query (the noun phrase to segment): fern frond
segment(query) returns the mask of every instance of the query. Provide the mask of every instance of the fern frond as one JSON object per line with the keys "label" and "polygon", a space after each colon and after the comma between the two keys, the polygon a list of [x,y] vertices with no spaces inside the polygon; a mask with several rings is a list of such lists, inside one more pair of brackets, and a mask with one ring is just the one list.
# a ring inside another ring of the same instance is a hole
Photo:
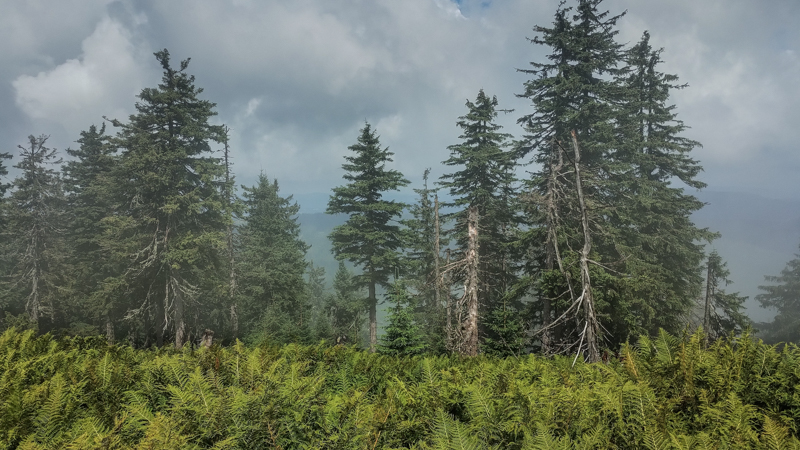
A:
{"label": "fern frond", "polygon": [[797,448],[790,438],[788,429],[768,416],[765,416],[763,425],[763,429],[760,440],[766,450],[781,450]]}

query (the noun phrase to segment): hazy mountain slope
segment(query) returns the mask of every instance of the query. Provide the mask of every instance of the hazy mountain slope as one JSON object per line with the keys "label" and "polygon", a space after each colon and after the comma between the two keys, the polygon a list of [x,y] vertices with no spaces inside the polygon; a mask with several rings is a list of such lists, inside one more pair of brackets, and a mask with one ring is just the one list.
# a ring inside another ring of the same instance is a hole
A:
{"label": "hazy mountain slope", "polygon": [[[703,191],[696,195],[708,205],[693,216],[698,225],[720,232],[723,236],[712,244],[728,263],[733,283],[728,289],[748,296],[748,314],[756,321],[770,320],[774,313],[760,308],[754,298],[759,293],[758,286],[764,283],[764,275],[777,275],[798,250],[800,239],[800,201],[768,198],[752,194],[725,192]],[[327,237],[334,226],[344,223],[346,216],[331,216],[320,212],[300,214],[301,236],[311,247],[307,257],[316,265],[325,267],[329,281],[334,274],[338,264],[331,253],[330,243]]]}
{"label": "hazy mountain slope", "polygon": [[733,283],[728,289],[750,297],[747,303],[749,316],[756,321],[772,320],[773,313],[760,308],[754,298],[759,293],[758,286],[764,285],[764,275],[777,275],[798,250],[800,239],[800,201],[792,200],[765,198],[754,194],[706,191],[698,194],[699,198],[708,204],[693,217],[699,226],[705,226],[721,233],[722,237],[712,244],[728,263]]}

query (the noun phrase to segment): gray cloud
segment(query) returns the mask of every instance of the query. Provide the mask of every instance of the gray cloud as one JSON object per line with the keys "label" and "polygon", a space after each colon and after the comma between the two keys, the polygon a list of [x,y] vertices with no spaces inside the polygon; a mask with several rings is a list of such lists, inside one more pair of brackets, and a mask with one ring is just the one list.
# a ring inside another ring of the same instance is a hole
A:
{"label": "gray cloud", "polygon": [[[446,146],[457,142],[456,118],[464,112],[464,101],[475,96],[480,87],[499,98],[501,107],[517,109],[501,119],[509,133],[520,134],[514,119],[528,110],[528,104],[513,95],[520,92],[525,76],[513,70],[543,57],[544,50],[527,42],[535,24],[550,25],[557,2],[450,0],[367,1],[323,0],[213,2],[209,0],[60,2],[56,4],[5,0],[0,25],[0,65],[2,113],[0,147],[10,150],[28,134],[51,133],[53,146],[66,147],[91,123],[98,123],[103,115],[123,118],[132,111],[137,91],[160,81],[152,52],[167,47],[176,59],[193,58],[190,67],[207,98],[218,103],[218,120],[232,127],[236,169],[240,182],[250,183],[261,169],[279,178],[286,193],[326,192],[340,181],[341,160],[365,119],[376,125],[384,143],[396,153],[396,167],[416,181],[425,167],[434,167],[433,177],[440,175],[439,163],[447,157]],[[665,70],[679,75],[691,87],[674,95],[680,117],[692,128],[688,134],[705,145],[695,153],[707,170],[703,176],[712,188],[756,191],[770,195],[798,195],[798,132],[800,91],[795,88],[800,35],[795,26],[800,13],[796,1],[773,1],[768,8],[754,0],[646,2],[610,0],[603,4],[614,13],[629,10],[620,23],[620,40],[633,44],[647,28],[655,45],[664,47]]]}

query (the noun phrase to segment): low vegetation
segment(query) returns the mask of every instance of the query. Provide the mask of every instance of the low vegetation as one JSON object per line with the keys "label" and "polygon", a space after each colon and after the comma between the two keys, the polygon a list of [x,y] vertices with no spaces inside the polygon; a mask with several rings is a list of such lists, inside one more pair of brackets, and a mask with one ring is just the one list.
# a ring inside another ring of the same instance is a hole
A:
{"label": "low vegetation", "polygon": [[440,356],[391,357],[342,346],[263,346],[251,349],[239,344],[229,347],[137,350],[127,346],[108,345],[104,338],[56,338],[12,329],[0,336],[0,448],[37,449],[81,448],[193,449],[202,448],[282,449],[303,448],[529,449],[576,448],[800,448],[797,433],[800,422],[800,351],[795,345],[769,346],[748,336],[719,340],[704,349],[702,333],[677,338],[663,332],[655,339],[641,338],[637,345],[625,345],[604,363],[586,364],[580,358],[527,356],[519,358]]}

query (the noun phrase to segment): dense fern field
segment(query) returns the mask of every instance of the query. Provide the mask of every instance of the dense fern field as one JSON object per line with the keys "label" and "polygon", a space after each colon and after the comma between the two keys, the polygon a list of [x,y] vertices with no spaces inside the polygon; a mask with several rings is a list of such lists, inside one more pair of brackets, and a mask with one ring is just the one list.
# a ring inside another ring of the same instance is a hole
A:
{"label": "dense fern field", "polygon": [[126,346],[107,346],[101,338],[58,339],[10,330],[0,336],[0,449],[173,449],[414,448],[418,449],[689,448],[800,448],[797,433],[800,422],[800,351],[796,346],[772,347],[747,337],[717,342],[704,351],[700,334],[677,339],[665,333],[654,339],[642,338],[637,345],[626,346],[606,364],[587,364],[562,357],[550,359],[533,356],[506,359],[451,357],[392,358],[341,346],[296,346],[247,348],[240,344],[229,348],[137,350]]}

